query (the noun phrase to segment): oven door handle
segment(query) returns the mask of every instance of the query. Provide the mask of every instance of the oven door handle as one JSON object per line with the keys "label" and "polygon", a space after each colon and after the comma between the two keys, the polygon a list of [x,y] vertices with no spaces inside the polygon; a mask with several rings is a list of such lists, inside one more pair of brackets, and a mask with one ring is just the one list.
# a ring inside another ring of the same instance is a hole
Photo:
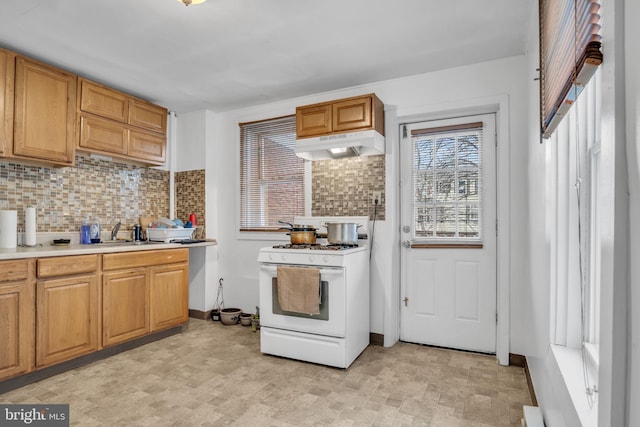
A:
{"label": "oven door handle", "polygon": [[[318,268],[320,271],[321,280],[328,280],[329,277],[334,276],[339,276],[344,274],[343,267],[330,267],[312,266],[288,265],[285,266],[291,267],[312,268]],[[277,277],[277,269],[278,265],[283,265],[285,264],[273,264],[263,263],[260,265],[260,269],[269,275],[273,277]]]}

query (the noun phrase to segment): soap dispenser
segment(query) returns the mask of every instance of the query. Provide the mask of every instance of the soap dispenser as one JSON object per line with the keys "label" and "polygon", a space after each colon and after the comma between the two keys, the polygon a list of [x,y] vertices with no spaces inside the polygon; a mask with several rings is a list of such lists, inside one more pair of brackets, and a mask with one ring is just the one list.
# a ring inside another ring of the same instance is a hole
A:
{"label": "soap dispenser", "polygon": [[89,215],[86,215],[83,221],[81,226],[80,241],[81,244],[90,244],[91,242],[90,225],[90,220]]}
{"label": "soap dispenser", "polygon": [[100,243],[101,241],[101,229],[100,222],[98,217],[94,217],[93,220],[90,225],[90,239],[91,243]]}

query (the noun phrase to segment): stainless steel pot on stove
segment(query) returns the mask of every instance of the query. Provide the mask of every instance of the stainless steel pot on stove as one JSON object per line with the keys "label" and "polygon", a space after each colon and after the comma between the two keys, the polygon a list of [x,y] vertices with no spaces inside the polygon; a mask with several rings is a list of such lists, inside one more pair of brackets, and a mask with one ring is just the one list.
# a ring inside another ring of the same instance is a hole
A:
{"label": "stainless steel pot on stove", "polygon": [[323,224],[327,229],[327,240],[328,244],[353,245],[358,244],[358,228],[362,226],[355,223],[330,222]]}

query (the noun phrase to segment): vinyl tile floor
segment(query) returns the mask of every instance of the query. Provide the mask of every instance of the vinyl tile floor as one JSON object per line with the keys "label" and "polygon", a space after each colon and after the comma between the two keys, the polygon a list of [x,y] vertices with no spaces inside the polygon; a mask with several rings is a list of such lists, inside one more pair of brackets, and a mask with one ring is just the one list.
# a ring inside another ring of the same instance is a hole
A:
{"label": "vinyl tile floor", "polygon": [[241,325],[225,326],[218,322],[192,319],[182,333],[110,357],[0,395],[1,403],[43,404],[66,403],[70,405],[70,424],[74,426],[395,426],[521,426],[522,405],[532,405],[523,368],[498,366],[495,357],[400,342],[389,348],[369,346],[349,368],[345,370],[261,354],[258,334]]}

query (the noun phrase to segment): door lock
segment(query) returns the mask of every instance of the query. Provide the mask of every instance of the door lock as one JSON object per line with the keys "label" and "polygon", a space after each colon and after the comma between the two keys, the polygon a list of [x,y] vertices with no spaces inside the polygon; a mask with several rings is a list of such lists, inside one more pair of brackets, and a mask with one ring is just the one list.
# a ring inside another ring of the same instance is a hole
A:
{"label": "door lock", "polygon": [[403,248],[410,248],[411,246],[411,242],[408,240],[406,240],[401,243],[401,244]]}
{"label": "door lock", "polygon": [[408,297],[405,297],[403,300],[403,301],[405,305],[406,308],[408,305]]}

